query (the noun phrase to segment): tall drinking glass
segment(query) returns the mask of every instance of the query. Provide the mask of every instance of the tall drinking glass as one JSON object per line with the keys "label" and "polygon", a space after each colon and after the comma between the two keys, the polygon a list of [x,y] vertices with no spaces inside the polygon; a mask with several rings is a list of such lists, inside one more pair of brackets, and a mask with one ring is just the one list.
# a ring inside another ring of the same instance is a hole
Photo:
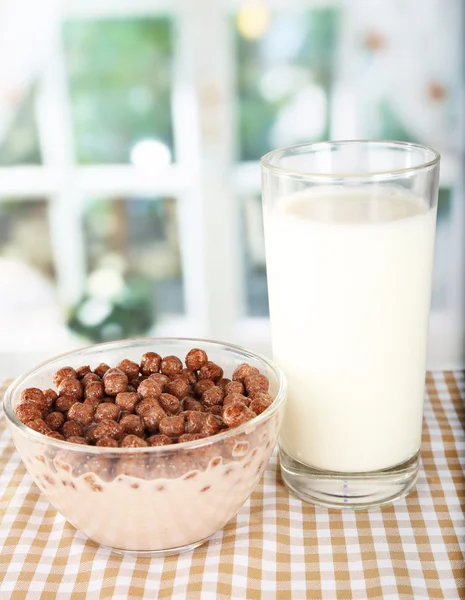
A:
{"label": "tall drinking glass", "polygon": [[304,500],[331,507],[366,508],[391,502],[411,491],[417,478],[421,438],[427,339],[430,304],[440,156],[434,150],[410,143],[385,141],[343,141],[300,145],[271,152],[262,158],[262,187],[273,356],[288,378],[289,393],[280,440],[280,458],[283,479],[289,489]]}

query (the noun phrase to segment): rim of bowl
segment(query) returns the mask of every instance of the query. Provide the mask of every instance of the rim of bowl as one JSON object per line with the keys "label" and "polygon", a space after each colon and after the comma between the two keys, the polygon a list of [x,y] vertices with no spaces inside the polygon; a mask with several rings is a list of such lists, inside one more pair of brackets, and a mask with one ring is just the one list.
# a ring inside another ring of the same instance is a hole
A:
{"label": "rim of bowl", "polygon": [[[8,421],[26,437],[34,441],[45,443],[64,450],[100,454],[119,453],[123,454],[146,453],[161,453],[169,451],[174,451],[178,448],[185,449],[197,448],[219,442],[238,434],[245,433],[251,426],[255,428],[274,414],[285,401],[287,390],[287,382],[282,371],[273,361],[262,355],[251,351],[241,346],[224,342],[199,338],[165,337],[155,338],[146,337],[142,338],[133,338],[91,345],[57,355],[43,362],[14,380],[6,390],[3,400],[4,413]],[[12,407],[12,400],[20,385],[30,376],[35,374],[48,365],[60,359],[75,356],[84,351],[96,348],[111,348],[129,346],[142,342],[164,343],[169,342],[190,342],[202,344],[208,344],[241,353],[263,363],[272,370],[276,377],[278,384],[278,390],[272,404],[259,415],[237,427],[202,439],[162,446],[152,446],[136,448],[116,448],[102,447],[69,443],[65,440],[55,440],[28,427],[19,420]]]}

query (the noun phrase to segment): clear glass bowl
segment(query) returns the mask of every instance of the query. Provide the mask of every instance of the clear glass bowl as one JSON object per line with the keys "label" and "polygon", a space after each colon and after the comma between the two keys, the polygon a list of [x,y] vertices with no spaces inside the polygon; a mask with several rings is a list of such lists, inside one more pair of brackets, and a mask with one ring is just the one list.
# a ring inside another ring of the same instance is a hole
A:
{"label": "clear glass bowl", "polygon": [[[93,540],[116,551],[165,555],[188,550],[200,545],[232,519],[253,491],[268,463],[276,443],[285,404],[286,386],[283,374],[270,360],[238,347],[211,341],[173,338],[169,339],[134,339],[97,345],[64,354],[50,360],[13,382],[7,391],[4,400],[5,415],[13,440],[30,475],[51,504],[77,529]],[[225,377],[230,377],[237,366],[245,362],[257,367],[270,381],[270,392],[275,398],[273,404],[263,413],[247,423],[209,438],[168,446],[140,448],[111,448],[79,445],[53,439],[36,432],[20,422],[14,412],[22,390],[32,387],[44,389],[52,387],[53,375],[60,367],[90,365],[92,369],[102,362],[114,366],[125,357],[138,362],[142,354],[148,351],[157,351],[161,356],[176,355],[182,359],[193,346],[204,349],[211,360],[223,367]]]}

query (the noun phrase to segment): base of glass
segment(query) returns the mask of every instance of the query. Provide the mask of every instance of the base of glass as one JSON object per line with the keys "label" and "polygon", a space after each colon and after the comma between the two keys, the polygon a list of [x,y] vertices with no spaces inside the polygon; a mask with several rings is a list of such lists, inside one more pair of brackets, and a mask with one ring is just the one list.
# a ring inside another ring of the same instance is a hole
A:
{"label": "base of glass", "polygon": [[285,484],[291,492],[304,501],[330,508],[349,509],[365,509],[377,507],[395,502],[410,492],[416,483],[419,467],[419,452],[403,463],[390,468],[372,472],[358,473],[343,473],[323,471],[306,465],[297,461],[280,449],[281,474]]}
{"label": "base of glass", "polygon": [[188,552],[207,542],[211,536],[208,537],[193,543],[173,548],[156,550],[132,550],[120,549],[103,545],[102,546],[120,555],[126,555],[151,558],[152,557],[164,557]]}

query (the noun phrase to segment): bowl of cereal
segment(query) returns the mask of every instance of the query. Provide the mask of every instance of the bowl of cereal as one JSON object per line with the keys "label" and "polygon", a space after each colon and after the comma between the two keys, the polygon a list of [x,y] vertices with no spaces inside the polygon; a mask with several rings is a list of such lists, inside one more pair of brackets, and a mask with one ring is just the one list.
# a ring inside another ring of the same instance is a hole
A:
{"label": "bowl of cereal", "polygon": [[117,551],[140,554],[167,555],[192,549],[203,543],[232,519],[251,494],[268,463],[278,437],[286,395],[286,384],[282,373],[271,360],[235,346],[204,340],[167,338],[126,340],[96,345],[53,358],[13,382],[5,394],[4,406],[7,423],[15,445],[30,475],[51,504],[77,529],[96,542]]}

